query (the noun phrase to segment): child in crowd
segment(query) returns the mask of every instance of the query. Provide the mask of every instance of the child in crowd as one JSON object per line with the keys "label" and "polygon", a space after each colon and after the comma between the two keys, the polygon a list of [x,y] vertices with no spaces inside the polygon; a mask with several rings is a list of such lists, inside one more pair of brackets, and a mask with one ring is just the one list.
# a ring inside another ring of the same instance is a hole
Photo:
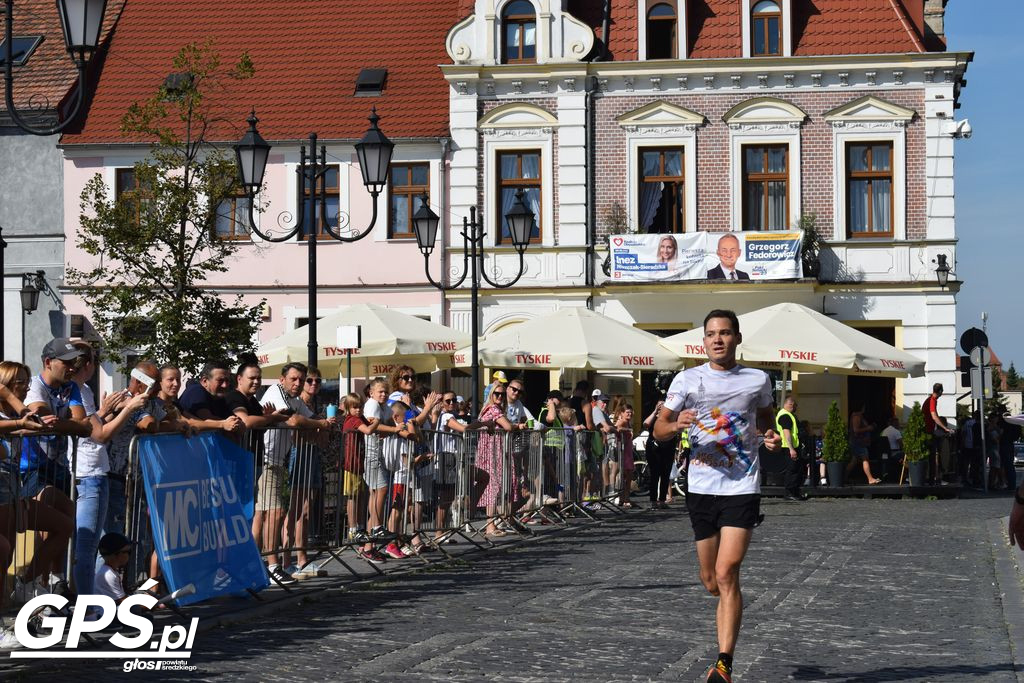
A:
{"label": "child in crowd", "polygon": [[386,381],[377,378],[369,384],[366,391],[367,397],[361,416],[366,420],[368,425],[376,427],[376,433],[364,435],[364,479],[370,491],[369,498],[369,523],[371,527],[370,535],[373,540],[378,541],[390,540],[390,535],[384,530],[384,511],[391,480],[391,475],[384,463],[382,450],[383,436],[394,432],[394,427],[387,425],[384,403],[388,394],[388,386]]}
{"label": "child in crowd", "polygon": [[395,400],[390,407],[391,415],[388,426],[395,428],[396,432],[383,440],[383,455],[384,467],[392,473],[391,498],[391,508],[388,523],[388,531],[397,539],[391,541],[385,548],[385,554],[398,560],[409,556],[401,548],[399,541],[407,499],[406,495],[410,471],[410,463],[412,451],[412,444],[417,438],[416,430],[409,418],[410,408],[405,402]]}
{"label": "child in crowd", "polygon": [[343,473],[342,492],[346,499],[349,542],[364,543],[358,552],[363,559],[375,564],[383,562],[385,557],[375,549],[365,531],[366,515],[369,500],[368,488],[364,479],[365,438],[375,433],[380,424],[377,420],[371,423],[364,418],[362,413],[363,407],[360,397],[353,393],[344,398],[342,405],[346,417],[342,427],[343,449]]}
{"label": "child in crowd", "polygon": [[129,563],[133,542],[122,534],[115,532],[108,532],[99,540],[98,551],[103,560],[102,564],[96,574],[94,588],[96,594],[105,595],[119,603],[126,598],[126,593],[123,587],[121,570]]}
{"label": "child in crowd", "polygon": [[621,445],[621,460],[620,464],[622,471],[620,499],[620,505],[624,508],[639,508],[639,506],[631,503],[630,498],[634,469],[632,420],[634,415],[632,405],[626,402],[622,402],[617,406],[617,410],[614,416],[614,425],[618,435],[618,440]]}

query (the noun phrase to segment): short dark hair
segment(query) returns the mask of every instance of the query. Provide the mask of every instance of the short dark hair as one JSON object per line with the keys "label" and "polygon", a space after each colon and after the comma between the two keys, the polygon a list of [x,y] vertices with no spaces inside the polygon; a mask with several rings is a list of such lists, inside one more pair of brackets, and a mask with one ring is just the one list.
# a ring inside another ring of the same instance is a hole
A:
{"label": "short dark hair", "polygon": [[205,363],[199,376],[204,379],[211,379],[213,370],[222,370],[230,374],[230,369],[227,363],[222,360],[213,360]]}
{"label": "short dark hair", "polygon": [[589,390],[591,386],[588,380],[579,380],[575,386],[575,390]]}
{"label": "short dark hair", "polygon": [[298,370],[302,375],[306,375],[308,371],[307,366],[300,362],[291,362],[284,365],[281,369],[281,377],[285,376],[292,370]]}
{"label": "short dark hair", "polygon": [[706,331],[707,324],[710,319],[717,318],[725,318],[731,321],[733,333],[740,334],[740,327],[737,315],[734,311],[726,309],[714,309],[707,314],[703,322],[703,327]]}
{"label": "short dark hair", "polygon": [[934,384],[933,385],[933,393],[940,393],[944,391],[944,389],[942,383],[936,383]]}
{"label": "short dark hair", "polygon": [[255,354],[249,353],[241,353],[237,359],[238,365],[235,374],[236,377],[240,377],[249,367],[260,367],[258,359]]}

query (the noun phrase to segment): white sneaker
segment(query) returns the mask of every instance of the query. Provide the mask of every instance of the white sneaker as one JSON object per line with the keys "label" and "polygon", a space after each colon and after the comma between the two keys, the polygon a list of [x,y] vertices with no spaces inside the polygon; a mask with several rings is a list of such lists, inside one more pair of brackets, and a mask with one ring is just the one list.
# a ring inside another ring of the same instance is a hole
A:
{"label": "white sneaker", "polygon": [[558,499],[552,496],[544,496],[543,501],[543,505],[555,505],[559,503]]}
{"label": "white sneaker", "polygon": [[19,649],[24,647],[16,637],[13,626],[9,627],[4,627],[0,632],[0,650],[6,650]]}

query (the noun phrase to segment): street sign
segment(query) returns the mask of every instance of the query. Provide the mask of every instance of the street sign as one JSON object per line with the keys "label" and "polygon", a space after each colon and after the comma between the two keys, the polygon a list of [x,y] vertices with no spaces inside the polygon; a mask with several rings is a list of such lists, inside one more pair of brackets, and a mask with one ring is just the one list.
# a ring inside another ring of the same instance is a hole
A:
{"label": "street sign", "polygon": [[980,329],[973,327],[965,331],[960,338],[960,346],[965,353],[969,353],[974,347],[983,346],[987,347],[989,345],[986,333]]}
{"label": "street sign", "polygon": [[974,366],[984,366],[989,364],[991,360],[991,353],[988,347],[984,346],[978,346],[971,349],[970,354],[970,359]]}
{"label": "street sign", "polygon": [[[972,400],[980,400],[982,397],[981,391],[982,385],[982,368],[975,367],[971,369],[971,394]],[[989,366],[984,369],[984,400],[992,399],[994,395],[994,390],[992,380],[992,370]]]}

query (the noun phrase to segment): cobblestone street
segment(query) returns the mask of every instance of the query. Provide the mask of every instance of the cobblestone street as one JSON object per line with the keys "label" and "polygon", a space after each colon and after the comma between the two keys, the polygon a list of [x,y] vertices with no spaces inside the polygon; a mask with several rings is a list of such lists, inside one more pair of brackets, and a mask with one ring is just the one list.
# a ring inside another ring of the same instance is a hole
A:
{"label": "cobblestone street", "polygon": [[[668,512],[642,512],[585,530],[504,551],[478,554],[452,567],[438,568],[327,596],[240,624],[199,634],[192,659],[199,671],[180,678],[304,681],[319,680],[641,680],[697,680],[714,653],[714,603],[699,584],[688,519],[680,507]],[[766,522],[758,531],[744,567],[745,619],[736,658],[736,681],[1017,681],[1001,592],[1007,591],[1007,605],[1020,604],[1020,583],[1011,553],[994,525],[1008,509],[1007,499],[938,501],[830,500],[803,503],[765,502]],[[98,665],[81,663],[61,673],[95,680]],[[1009,577],[998,578],[1000,563],[1014,567]]]}

